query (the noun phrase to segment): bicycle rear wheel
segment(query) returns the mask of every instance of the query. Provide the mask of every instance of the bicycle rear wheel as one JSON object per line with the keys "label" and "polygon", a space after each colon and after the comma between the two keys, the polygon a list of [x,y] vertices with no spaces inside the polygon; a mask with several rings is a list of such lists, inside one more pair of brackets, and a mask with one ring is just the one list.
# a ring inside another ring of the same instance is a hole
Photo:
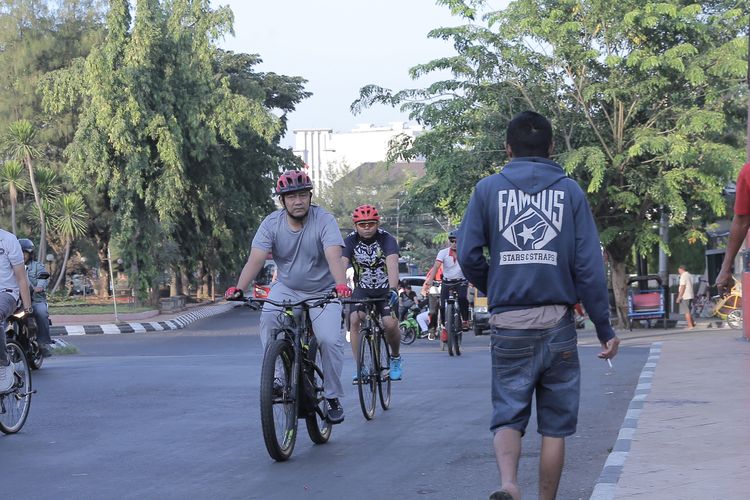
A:
{"label": "bicycle rear wheel", "polygon": [[364,329],[360,332],[361,338],[357,368],[358,372],[358,391],[361,408],[364,416],[367,420],[371,420],[374,416],[375,412],[376,394],[376,387],[379,375],[376,369],[375,354],[372,339],[372,332],[368,329]]}
{"label": "bicycle rear wheel", "polygon": [[742,329],[742,309],[737,309],[730,312],[727,316],[727,323],[731,328],[736,329]]}
{"label": "bicycle rear wheel", "polygon": [[377,335],[378,339],[376,348],[376,352],[378,360],[378,370],[379,374],[378,383],[378,391],[381,406],[383,410],[389,410],[391,398],[390,359],[390,349],[382,332]]}
{"label": "bicycle rear wheel", "polygon": [[327,406],[324,395],[323,373],[320,368],[322,361],[322,355],[314,338],[307,353],[307,358],[312,364],[306,367],[306,377],[309,377],[309,384],[306,388],[312,392],[307,396],[315,401],[315,412],[310,414],[306,418],[306,425],[309,437],[315,444],[325,444],[330,438],[332,431],[332,425],[327,419]]}
{"label": "bicycle rear wheel", "polygon": [[447,333],[447,343],[449,356],[454,356],[454,338],[456,334],[455,330],[454,313],[454,307],[455,307],[452,303],[448,303],[445,308],[446,312],[446,317],[445,326]]}
{"label": "bicycle rear wheel", "polygon": [[0,395],[0,431],[6,434],[17,433],[24,425],[29,413],[32,392],[31,374],[27,359],[21,347],[16,341],[8,340],[6,350],[9,359],[15,366],[15,383],[13,388],[10,392]]}
{"label": "bicycle rear wheel", "polygon": [[295,446],[297,431],[297,394],[293,393],[294,359],[294,349],[288,341],[279,339],[271,341],[268,346],[263,362],[261,375],[260,396],[261,421],[265,445],[270,456],[277,461],[286,461],[291,455]]}

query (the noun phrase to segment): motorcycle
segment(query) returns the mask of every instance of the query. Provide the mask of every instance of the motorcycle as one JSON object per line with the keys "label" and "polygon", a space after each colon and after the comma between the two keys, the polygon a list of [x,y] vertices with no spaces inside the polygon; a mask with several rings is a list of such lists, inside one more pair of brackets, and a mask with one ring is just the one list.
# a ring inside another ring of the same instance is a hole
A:
{"label": "motorcycle", "polygon": [[[41,368],[44,360],[44,352],[42,347],[37,341],[37,327],[35,319],[33,315],[24,311],[23,305],[20,297],[16,311],[8,317],[5,332],[7,339],[17,341],[21,346],[31,368],[37,370]],[[46,272],[41,272],[38,277],[40,279],[48,279],[50,275]],[[32,287],[31,291],[32,297],[34,292]]]}
{"label": "motorcycle", "polygon": [[428,338],[428,333],[423,331],[422,333],[416,318],[417,314],[421,312],[416,306],[408,311],[406,319],[398,324],[401,332],[400,342],[405,345],[410,345],[418,338]]}

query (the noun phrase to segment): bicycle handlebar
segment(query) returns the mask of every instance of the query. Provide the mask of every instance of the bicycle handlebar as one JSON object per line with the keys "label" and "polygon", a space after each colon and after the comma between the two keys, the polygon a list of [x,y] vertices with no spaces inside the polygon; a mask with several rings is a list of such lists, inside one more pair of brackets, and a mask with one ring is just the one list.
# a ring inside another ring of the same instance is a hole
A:
{"label": "bicycle handlebar", "polygon": [[308,308],[314,308],[333,301],[339,297],[333,292],[323,296],[319,296],[301,300],[296,302],[292,302],[287,300],[281,301],[277,301],[269,299],[246,297],[240,300],[252,308],[252,303],[260,304],[264,303],[268,303],[275,306],[286,309],[300,306],[304,306]]}
{"label": "bicycle handlebar", "polygon": [[382,297],[380,298],[374,298],[352,299],[342,299],[339,301],[343,304],[358,304],[373,303],[384,302],[390,300],[386,297]]}

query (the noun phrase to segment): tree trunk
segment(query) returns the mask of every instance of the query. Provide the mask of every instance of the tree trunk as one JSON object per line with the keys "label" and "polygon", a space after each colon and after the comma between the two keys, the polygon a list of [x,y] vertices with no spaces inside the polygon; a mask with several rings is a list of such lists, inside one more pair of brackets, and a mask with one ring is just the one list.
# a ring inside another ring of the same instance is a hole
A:
{"label": "tree trunk", "polygon": [[190,295],[190,279],[185,267],[179,267],[179,271],[181,282],[182,290],[183,294],[189,297]]}
{"label": "tree trunk", "polygon": [[177,284],[178,278],[178,273],[173,267],[170,273],[170,297],[174,297],[180,295]]}
{"label": "tree trunk", "polygon": [[13,196],[11,193],[11,219],[12,231],[14,235],[17,235],[16,210],[16,206],[17,202],[14,198],[13,200]]}
{"label": "tree trunk", "polygon": [[26,154],[24,159],[29,171],[30,179],[35,200],[35,202],[39,212],[40,226],[40,241],[38,254],[42,260],[46,257],[46,220],[34,174],[33,166],[30,155]]}
{"label": "tree trunk", "polygon": [[612,276],[612,284],[619,323],[623,327],[629,326],[627,315],[627,278],[625,261],[616,261],[610,256],[610,261]]}
{"label": "tree trunk", "polygon": [[[57,291],[61,283],[64,279],[66,275],[66,268],[69,257],[71,245],[69,241],[66,241],[65,250],[63,260],[57,280],[51,292],[52,295]],[[84,285],[85,288],[85,282]]]}
{"label": "tree trunk", "polygon": [[[98,296],[102,299],[106,299],[109,297],[110,279],[109,269],[106,246],[102,246],[102,244],[98,242],[97,254],[99,261],[98,293]],[[112,294],[114,297],[114,290],[112,290]]]}

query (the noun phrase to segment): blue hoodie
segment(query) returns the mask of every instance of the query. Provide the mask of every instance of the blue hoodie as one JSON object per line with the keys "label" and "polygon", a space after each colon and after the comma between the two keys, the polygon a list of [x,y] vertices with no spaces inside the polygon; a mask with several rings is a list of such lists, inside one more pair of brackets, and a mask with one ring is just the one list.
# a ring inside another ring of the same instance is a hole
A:
{"label": "blue hoodie", "polygon": [[[605,342],[616,336],[610,324],[608,296],[602,253],[598,234],[588,203],[580,186],[566,175],[560,165],[546,158],[528,157],[514,159],[499,173],[484,178],[477,184],[461,223],[457,249],[459,263],[467,279],[488,296],[488,304],[492,313],[549,305],[574,305],[581,300],[596,329],[599,340]],[[484,247],[489,248],[489,263],[484,254]]]}

